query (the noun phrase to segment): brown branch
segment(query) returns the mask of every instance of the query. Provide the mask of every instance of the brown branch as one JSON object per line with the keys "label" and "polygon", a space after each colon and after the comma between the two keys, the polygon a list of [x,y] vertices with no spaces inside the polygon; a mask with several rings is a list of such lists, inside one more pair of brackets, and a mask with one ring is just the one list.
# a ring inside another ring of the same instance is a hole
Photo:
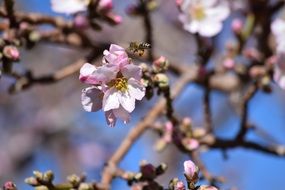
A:
{"label": "brown branch", "polygon": [[7,14],[7,18],[9,19],[9,24],[10,28],[18,28],[18,24],[16,20],[16,18],[14,14],[14,1],[12,0],[5,0],[4,3]]}
{"label": "brown branch", "polygon": [[250,125],[248,123],[248,106],[249,102],[255,94],[257,92],[258,88],[258,84],[256,83],[254,83],[248,88],[246,93],[245,94],[243,98],[242,105],[241,116],[241,120],[240,129],[236,137],[236,139],[240,140],[244,140],[243,139],[246,134],[248,130]]}
{"label": "brown branch", "polygon": [[213,128],[212,123],[212,117],[211,119],[212,115],[211,113],[210,98],[211,90],[209,86],[209,79],[206,79],[207,81],[205,85],[204,100],[204,113],[205,127],[207,131],[208,132],[212,132]]}
{"label": "brown branch", "polygon": [[93,61],[95,59],[101,55],[104,49],[106,49],[107,45],[106,44],[102,44],[101,46],[93,50],[90,54],[85,57],[87,58],[80,59],[72,64],[69,65],[61,69],[56,71],[53,73],[45,75],[38,77],[34,77],[32,73],[28,72],[24,75],[23,76],[16,73],[15,72],[12,76],[16,78],[17,78],[17,80],[13,86],[11,86],[10,91],[12,93],[16,93],[26,89],[33,86],[37,84],[46,85],[52,84],[59,81],[64,79],[79,71],[81,67],[84,63]]}
{"label": "brown branch", "polygon": [[[110,184],[113,178],[112,173],[111,175],[108,171],[108,165],[115,166],[119,164],[119,163],[124,157],[127,153],[131,147],[141,135],[145,132],[148,127],[152,125],[157,118],[165,109],[166,104],[165,99],[160,99],[158,103],[151,109],[141,122],[140,122],[135,126],[137,127],[132,128],[121,144],[112,156],[107,163],[107,165],[103,172],[102,177],[101,183],[102,189],[109,189]],[[173,86],[172,97],[173,98],[174,98],[180,94],[184,87],[186,85],[192,80],[195,78],[196,73],[191,69],[187,70],[186,70]]]}

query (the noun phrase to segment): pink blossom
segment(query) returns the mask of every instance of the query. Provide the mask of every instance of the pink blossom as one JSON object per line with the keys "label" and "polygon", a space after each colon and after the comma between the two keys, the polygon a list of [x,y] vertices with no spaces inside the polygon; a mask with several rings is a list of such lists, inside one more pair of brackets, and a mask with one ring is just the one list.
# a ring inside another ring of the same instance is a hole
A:
{"label": "pink blossom", "polygon": [[235,32],[236,34],[240,34],[243,28],[243,23],[241,19],[236,18],[236,19],[233,20],[231,24],[231,27],[234,33]]}
{"label": "pink blossom", "polygon": [[200,145],[198,140],[194,139],[187,139],[186,144],[187,147],[186,148],[191,151],[197,149],[199,146]]}
{"label": "pink blossom", "polygon": [[235,64],[235,61],[231,58],[227,58],[223,61],[223,65],[226,69],[230,69],[229,70],[234,68]]}
{"label": "pink blossom", "polygon": [[112,0],[100,0],[98,7],[100,11],[106,12],[110,11],[113,7],[113,5]]}
{"label": "pink blossom", "polygon": [[185,186],[183,182],[182,181],[178,181],[175,186],[175,190],[185,190]]}
{"label": "pink blossom", "polygon": [[101,109],[105,112],[106,120],[109,126],[114,126],[118,117],[126,123],[130,120],[130,114],[135,108],[135,100],[141,100],[145,95],[145,88],[141,82],[141,68],[131,62],[127,54],[123,48],[117,45],[112,44],[109,50],[106,50],[102,53],[104,54],[102,66],[96,67],[88,63],[84,64],[81,69],[79,79],[83,82],[94,86],[83,89],[81,99],[83,107],[86,111],[97,111]]}
{"label": "pink blossom", "polygon": [[190,160],[186,161],[184,163],[184,172],[187,177],[191,179],[195,177],[197,175],[198,171],[198,167]]}
{"label": "pink blossom", "polygon": [[51,0],[51,4],[52,8],[53,11],[59,13],[72,14],[83,11],[86,11],[88,5],[90,1],[91,0]]}
{"label": "pink blossom", "polygon": [[17,61],[20,57],[20,53],[18,49],[14,46],[10,45],[6,46],[5,46],[3,50],[3,52],[4,56],[12,60]]}

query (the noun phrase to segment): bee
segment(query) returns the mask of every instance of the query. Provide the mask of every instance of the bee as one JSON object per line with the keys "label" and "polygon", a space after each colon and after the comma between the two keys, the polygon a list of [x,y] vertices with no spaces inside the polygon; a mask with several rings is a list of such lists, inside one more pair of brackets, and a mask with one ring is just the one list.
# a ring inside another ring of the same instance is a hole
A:
{"label": "bee", "polygon": [[148,49],[152,48],[150,47],[152,46],[148,43],[142,42],[141,43],[137,42],[131,42],[129,46],[129,50],[133,52],[134,53],[138,53],[140,57],[141,56],[143,55],[145,50]]}

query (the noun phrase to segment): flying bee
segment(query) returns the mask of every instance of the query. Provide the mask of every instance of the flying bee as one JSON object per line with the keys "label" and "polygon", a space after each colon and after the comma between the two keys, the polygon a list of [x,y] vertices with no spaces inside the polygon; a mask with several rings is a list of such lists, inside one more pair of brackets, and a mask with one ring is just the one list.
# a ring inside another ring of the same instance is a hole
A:
{"label": "flying bee", "polygon": [[129,50],[133,52],[134,53],[138,53],[140,57],[141,56],[143,55],[145,50],[148,49],[152,48],[150,47],[152,46],[148,43],[142,42],[141,43],[137,42],[131,42],[129,46]]}

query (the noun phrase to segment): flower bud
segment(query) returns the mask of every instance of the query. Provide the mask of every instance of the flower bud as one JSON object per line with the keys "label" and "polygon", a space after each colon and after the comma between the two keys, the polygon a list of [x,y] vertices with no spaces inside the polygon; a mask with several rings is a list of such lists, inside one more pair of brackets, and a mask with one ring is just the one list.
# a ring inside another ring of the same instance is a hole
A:
{"label": "flower bud", "polygon": [[41,36],[39,32],[37,31],[32,31],[29,35],[29,40],[32,42],[38,42],[41,38]]}
{"label": "flower bud", "polygon": [[98,7],[98,10],[102,12],[109,12],[113,7],[113,5],[112,0],[100,0]]}
{"label": "flower bud", "polygon": [[216,187],[207,185],[201,185],[198,190],[218,190]]}
{"label": "flower bud", "polygon": [[178,181],[176,184],[174,189],[177,190],[185,190],[185,186],[183,182],[182,181]]}
{"label": "flower bud", "polygon": [[184,140],[183,138],[183,143],[186,149],[190,151],[197,149],[199,146],[200,145],[198,140],[191,138],[185,138]]}
{"label": "flower bud", "polygon": [[43,173],[42,173],[38,171],[33,171],[33,173],[37,180],[42,180],[43,178]]}
{"label": "flower bud", "polygon": [[40,185],[40,184],[36,178],[34,177],[30,177],[25,179],[25,183],[31,185],[32,186],[36,186]]}
{"label": "flower bud", "polygon": [[77,15],[76,15],[73,21],[74,26],[79,29],[86,29],[89,25],[89,23],[86,17],[86,16],[79,14]]}
{"label": "flower bud", "polygon": [[50,182],[49,183],[53,181],[54,177],[54,175],[52,171],[50,170],[46,172],[45,172],[43,176],[43,180],[46,182]]}
{"label": "flower bud", "polygon": [[140,170],[144,179],[150,179],[150,180],[155,178],[156,176],[156,168],[151,164],[145,164],[141,166]]}
{"label": "flower bud", "polygon": [[15,46],[9,45],[7,46],[5,46],[3,50],[3,55],[9,59],[14,60],[12,61],[17,61],[19,59],[20,55],[19,51],[18,50]]}
{"label": "flower bud", "polygon": [[235,61],[231,58],[226,58],[223,62],[223,64],[224,68],[225,68],[229,70],[233,69],[235,65]]}
{"label": "flower bud", "polygon": [[188,182],[191,182],[196,183],[198,180],[198,176],[199,168],[190,160],[186,161],[184,163],[184,173],[186,178]]}
{"label": "flower bud", "polygon": [[168,69],[169,63],[169,61],[164,57],[162,56],[153,62],[153,66],[154,70],[156,70],[158,72],[164,71]]}
{"label": "flower bud", "polygon": [[156,175],[160,175],[164,173],[166,172],[164,171],[166,171],[168,167],[165,163],[161,163],[156,169]]}
{"label": "flower bud", "polygon": [[49,190],[48,187],[47,187],[43,185],[35,187],[35,190]]}
{"label": "flower bud", "polygon": [[243,23],[241,19],[236,18],[232,21],[231,26],[231,27],[234,33],[239,34],[241,34],[243,27]]}
{"label": "flower bud", "polygon": [[67,181],[72,185],[74,186],[78,186],[81,181],[80,177],[76,175],[72,174],[74,175],[71,175],[67,177]]}
{"label": "flower bud", "polygon": [[155,82],[157,82],[159,87],[162,88],[168,87],[169,85],[169,80],[167,76],[167,75],[159,73],[160,74],[156,74],[154,78]]}
{"label": "flower bud", "polygon": [[94,190],[94,188],[91,184],[85,183],[81,183],[78,189],[79,190]]}
{"label": "flower bud", "polygon": [[13,182],[9,181],[7,183],[6,181],[3,187],[3,190],[17,190],[16,186]]}

